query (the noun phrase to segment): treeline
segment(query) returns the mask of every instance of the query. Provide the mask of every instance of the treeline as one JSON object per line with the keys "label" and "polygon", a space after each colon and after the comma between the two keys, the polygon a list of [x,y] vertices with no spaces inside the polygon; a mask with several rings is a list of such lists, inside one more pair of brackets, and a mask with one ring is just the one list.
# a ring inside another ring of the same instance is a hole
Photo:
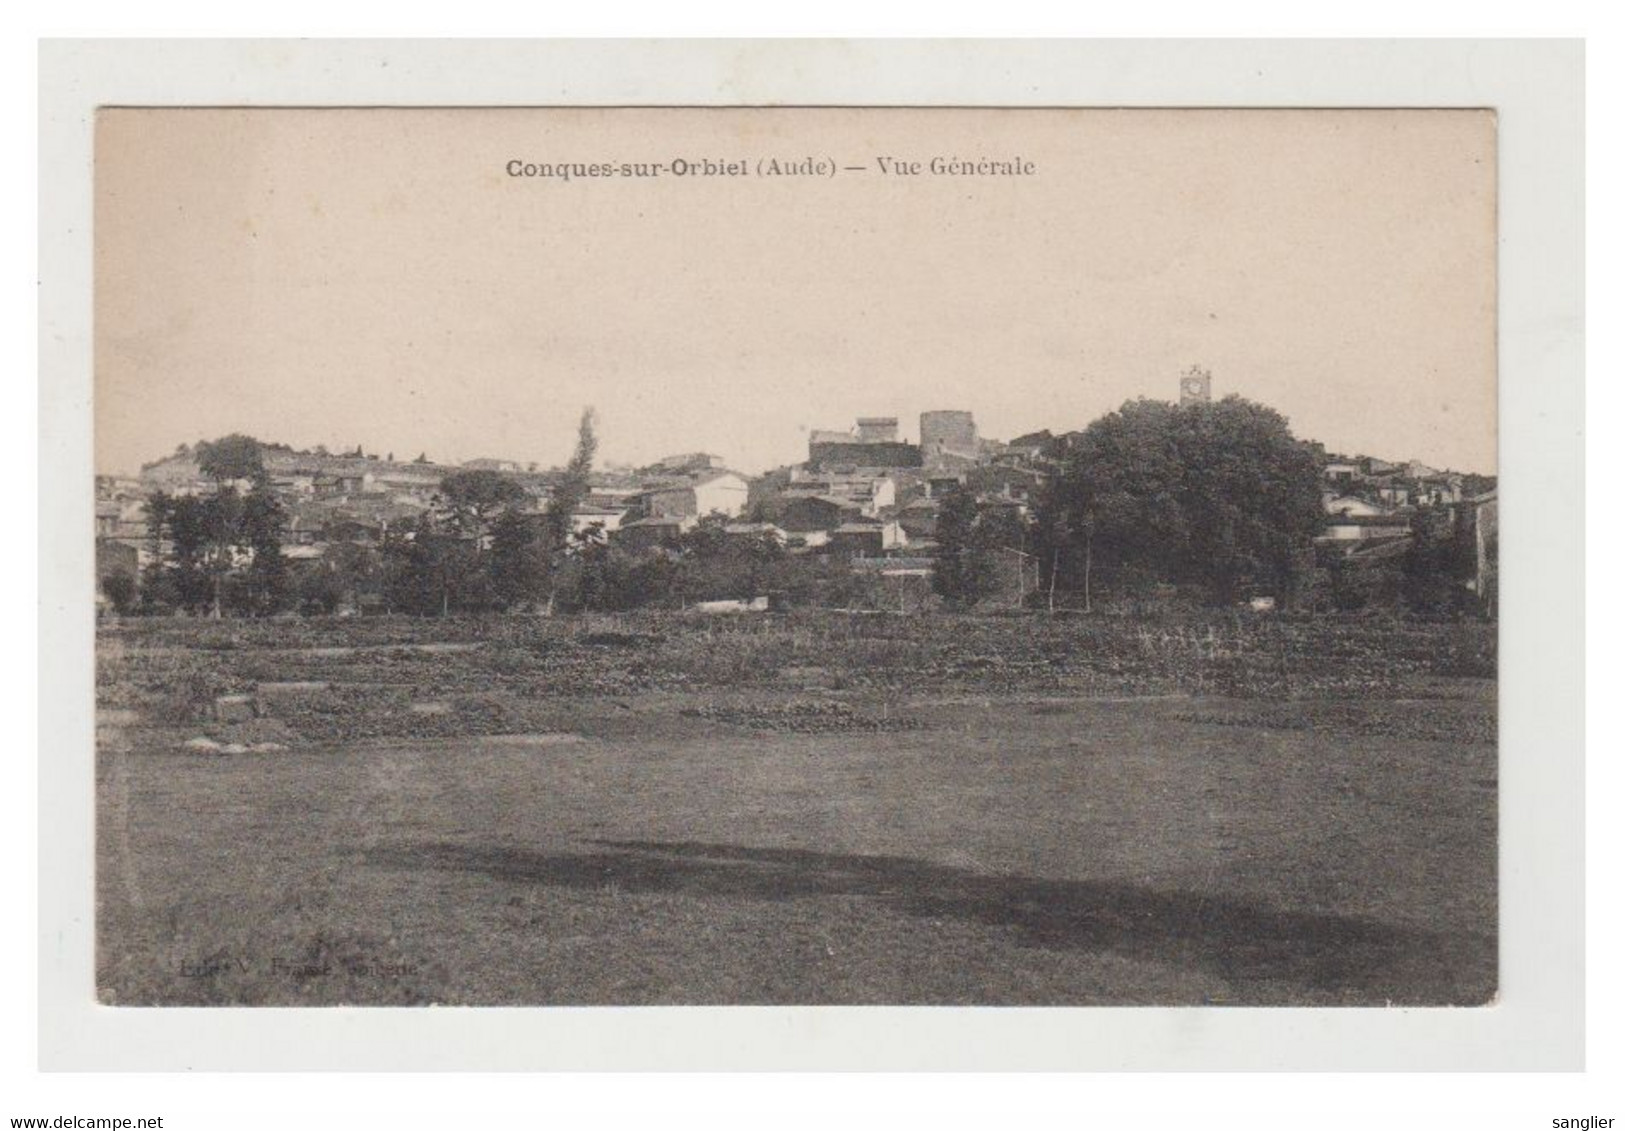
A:
{"label": "treeline", "polygon": [[[319,558],[294,564],[277,579],[265,579],[248,556],[218,579],[224,596],[218,607],[226,615],[264,616],[284,611],[318,615],[367,605],[386,612],[425,616],[475,613],[621,611],[682,608],[700,601],[769,596],[788,607],[895,608],[896,592],[876,577],[855,573],[843,559],[789,553],[777,540],[763,535],[726,533],[721,517],[701,518],[693,529],[655,551],[632,552],[608,541],[600,530],[590,528],[556,536],[541,516],[496,514],[485,537],[460,533],[450,510],[438,508],[423,518],[392,527],[377,546],[334,541]],[[204,616],[215,612],[213,575],[192,566],[192,552],[178,545],[161,565],[150,567],[136,601],[119,605],[121,611],[164,613],[181,610]]]}
{"label": "treeline", "polygon": [[[152,554],[138,589],[143,611],[184,610],[196,613],[266,615],[281,610],[289,596],[289,568],[280,548],[287,512],[270,488],[259,443],[248,436],[236,435],[198,444],[195,451],[202,473],[215,483],[213,494],[177,497],[160,491],[148,498],[147,517]],[[135,595],[121,589],[108,592],[115,605],[133,601]]]}
{"label": "treeline", "polygon": [[778,541],[765,535],[725,533],[726,520],[716,516],[700,519],[695,527],[656,550],[633,552],[613,543],[594,527],[557,536],[542,524],[503,514],[492,521],[488,543],[450,531],[433,517],[390,534],[375,555],[326,556],[301,608],[308,612],[333,611],[348,593],[377,592],[388,611],[425,615],[465,612],[536,611],[540,612],[627,611],[642,608],[682,608],[693,602],[769,595],[793,605],[867,603],[871,595],[843,562],[789,553]]}

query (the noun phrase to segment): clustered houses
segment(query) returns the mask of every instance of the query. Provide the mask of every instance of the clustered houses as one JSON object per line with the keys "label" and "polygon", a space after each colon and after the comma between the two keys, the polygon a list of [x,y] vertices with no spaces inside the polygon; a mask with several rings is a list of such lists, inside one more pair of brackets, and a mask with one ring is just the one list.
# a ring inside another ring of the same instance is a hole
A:
{"label": "clustered houses", "polygon": [[735,520],[745,514],[750,490],[749,478],[725,468],[720,458],[703,452],[667,457],[625,478],[635,486],[611,500],[606,496],[595,497],[619,514],[613,523],[603,527],[617,545],[639,551],[673,544],[697,525],[702,517],[716,515]]}
{"label": "clustered houses", "polygon": [[114,575],[124,575],[134,581],[145,562],[146,496],[138,479],[119,476],[97,476],[96,484],[95,519],[96,543],[95,563],[98,579]]}
{"label": "clustered houses", "polygon": [[148,493],[153,490],[137,477],[98,475],[95,480],[96,571],[98,579],[116,575],[126,575],[133,581],[150,559],[146,510]]}
{"label": "clustered houses", "polygon": [[949,491],[972,490],[985,510],[1006,508],[1024,517],[1045,477],[1042,456],[1050,436],[1035,434],[1024,444],[1005,445],[979,437],[971,413],[955,410],[922,413],[921,433],[930,443],[916,444],[899,439],[896,417],[862,417],[849,430],[812,430],[806,460],[750,481],[724,467],[718,458],[702,453],[670,457],[642,470],[642,488],[623,497],[625,513],[612,537],[616,544],[636,551],[673,544],[708,514],[733,519],[723,529],[730,536],[767,537],[795,552],[831,554],[854,560],[891,559],[907,553],[922,562],[934,547],[935,518],[942,499]]}
{"label": "clustered houses", "polygon": [[[284,554],[292,560],[316,560],[337,544],[376,546],[394,525],[419,518],[433,507],[443,479],[453,472],[471,470],[497,471],[518,482],[528,496],[522,509],[538,515],[548,509],[557,473],[507,459],[479,458],[456,465],[432,463],[425,455],[407,463],[357,452],[338,455],[267,445],[262,452],[269,482],[285,509]],[[581,536],[625,538],[630,546],[653,532],[651,544],[692,527],[702,515],[719,514],[737,519],[744,513],[750,481],[724,468],[719,457],[696,453],[669,457],[638,471],[606,470],[592,474],[588,498],[572,513],[572,527]],[[146,466],[138,477],[101,476],[97,480],[96,531],[103,570],[137,573],[152,554],[145,505],[154,492],[182,495],[206,494],[216,488],[203,474],[194,453],[184,446],[171,456]]]}
{"label": "clustered houses", "polygon": [[[862,561],[907,560],[911,576],[930,558],[939,503],[949,491],[972,490],[983,507],[1025,514],[1044,475],[1041,459],[1047,433],[1006,445],[979,437],[969,411],[928,411],[920,416],[920,445],[899,440],[896,417],[864,417],[850,431],[813,431],[806,461],[754,480],[728,469],[720,456],[696,452],[669,456],[640,469],[612,469],[593,472],[588,496],[571,517],[578,535],[605,538],[634,553],[670,546],[710,515],[728,520],[722,530],[729,537],[767,538],[795,552],[829,554]],[[557,473],[509,459],[479,458],[452,466],[421,457],[406,462],[355,452],[302,451],[271,443],[262,450],[268,479],[285,509],[284,554],[293,561],[320,561],[335,545],[377,546],[396,525],[420,518],[433,507],[443,478],[458,470],[485,470],[503,473],[519,483],[529,497],[524,509],[540,515],[548,508]],[[214,491],[192,450],[184,445],[170,456],[145,466],[138,477],[98,476],[96,514],[99,571],[138,574],[152,555],[145,504],[154,492],[192,496]]]}
{"label": "clustered houses", "polygon": [[925,562],[934,548],[937,512],[945,495],[965,489],[973,493],[984,511],[1004,508],[1025,517],[1047,472],[1042,458],[1050,436],[1035,434],[1020,444],[1004,444],[978,436],[973,414],[960,410],[933,410],[920,414],[920,444],[899,440],[896,417],[860,417],[849,431],[813,430],[809,436],[807,461],[769,474],[760,484],[752,505],[753,516],[784,530],[787,545],[798,551],[835,553],[854,560],[909,558]]}
{"label": "clustered houses", "polygon": [[1327,516],[1324,532],[1316,541],[1319,554],[1355,564],[1390,560],[1404,553],[1413,538],[1414,520],[1420,515],[1439,515],[1453,528],[1463,523],[1472,533],[1477,558],[1475,576],[1468,586],[1483,599],[1490,600],[1497,524],[1497,493],[1492,479],[1437,470],[1419,462],[1396,463],[1365,456],[1350,458],[1334,456],[1325,464],[1322,497]]}
{"label": "clustered houses", "polygon": [[1322,542],[1362,542],[1400,536],[1408,530],[1411,516],[1423,508],[1458,508],[1473,500],[1465,495],[1466,476],[1437,470],[1417,462],[1393,463],[1370,457],[1345,458],[1333,456],[1325,465],[1322,496],[1328,519]]}
{"label": "clustered houses", "polygon": [[[421,516],[432,506],[442,478],[451,471],[503,464],[539,503],[547,497],[547,477],[534,471],[521,471],[510,461],[474,460],[460,468],[434,464],[423,457],[407,463],[356,453],[338,455],[266,445],[262,453],[269,483],[288,513],[283,535],[284,554],[295,561],[322,558],[328,546],[338,543],[377,544],[392,525]],[[146,511],[147,498],[159,491],[178,496],[207,494],[216,488],[203,474],[194,453],[184,446],[169,457],[145,466],[138,477],[97,477],[99,553],[103,542],[115,542],[132,555],[135,569],[146,565],[151,553]]]}

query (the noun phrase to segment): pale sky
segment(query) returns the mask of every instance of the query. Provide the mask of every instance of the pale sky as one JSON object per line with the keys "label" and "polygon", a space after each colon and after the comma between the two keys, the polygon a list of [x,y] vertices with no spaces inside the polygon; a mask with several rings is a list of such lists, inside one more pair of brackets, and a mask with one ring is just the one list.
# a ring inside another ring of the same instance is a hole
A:
{"label": "pale sky", "polygon": [[[581,408],[597,407],[603,460],[643,463],[673,452],[709,450],[749,473],[805,459],[808,428],[847,428],[857,416],[896,415],[913,440],[922,409],[971,409],[984,436],[1079,428],[1133,396],[1175,399],[1179,372],[1195,362],[1213,371],[1215,394],[1237,393],[1282,410],[1298,434],[1339,450],[1482,472],[1495,471],[1495,121],[1484,111],[792,110],[105,110],[98,116],[96,163],[96,411],[98,471],[129,472],[187,442],[242,430],[265,440],[455,461],[491,456],[556,465],[568,458]],[[530,179],[507,176],[507,162],[669,162],[676,158],[746,161],[746,178]],[[881,175],[877,155],[924,161],[934,156],[1031,160],[1032,176],[977,178]],[[758,158],[868,166],[830,178],[762,179]]]}

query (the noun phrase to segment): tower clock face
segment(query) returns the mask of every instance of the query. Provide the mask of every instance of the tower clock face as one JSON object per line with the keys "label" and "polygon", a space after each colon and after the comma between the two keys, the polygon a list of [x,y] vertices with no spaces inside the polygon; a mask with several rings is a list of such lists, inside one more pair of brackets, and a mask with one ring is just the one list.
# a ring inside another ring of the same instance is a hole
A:
{"label": "tower clock face", "polygon": [[1184,390],[1187,394],[1194,395],[1200,394],[1201,390],[1201,382],[1194,378],[1188,378],[1183,383]]}

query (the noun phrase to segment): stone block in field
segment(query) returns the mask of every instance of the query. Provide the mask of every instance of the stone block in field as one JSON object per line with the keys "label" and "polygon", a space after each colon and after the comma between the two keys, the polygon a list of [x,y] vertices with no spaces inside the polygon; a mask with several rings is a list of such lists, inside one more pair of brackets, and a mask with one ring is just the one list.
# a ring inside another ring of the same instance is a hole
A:
{"label": "stone block in field", "polygon": [[214,715],[217,720],[224,723],[233,723],[249,721],[257,715],[254,697],[244,694],[231,694],[217,697],[214,702]]}
{"label": "stone block in field", "polygon": [[256,689],[256,698],[263,711],[274,712],[280,706],[294,706],[324,700],[332,690],[331,684],[325,681],[281,681],[259,683]]}
{"label": "stone block in field", "polygon": [[481,745],[489,747],[520,749],[542,748],[583,743],[585,739],[579,734],[560,732],[545,732],[524,734],[493,734],[480,736],[478,740]]}
{"label": "stone block in field", "polygon": [[263,682],[257,685],[258,694],[262,697],[296,697],[324,693],[331,689],[331,684],[326,681],[281,681],[277,682]]}

